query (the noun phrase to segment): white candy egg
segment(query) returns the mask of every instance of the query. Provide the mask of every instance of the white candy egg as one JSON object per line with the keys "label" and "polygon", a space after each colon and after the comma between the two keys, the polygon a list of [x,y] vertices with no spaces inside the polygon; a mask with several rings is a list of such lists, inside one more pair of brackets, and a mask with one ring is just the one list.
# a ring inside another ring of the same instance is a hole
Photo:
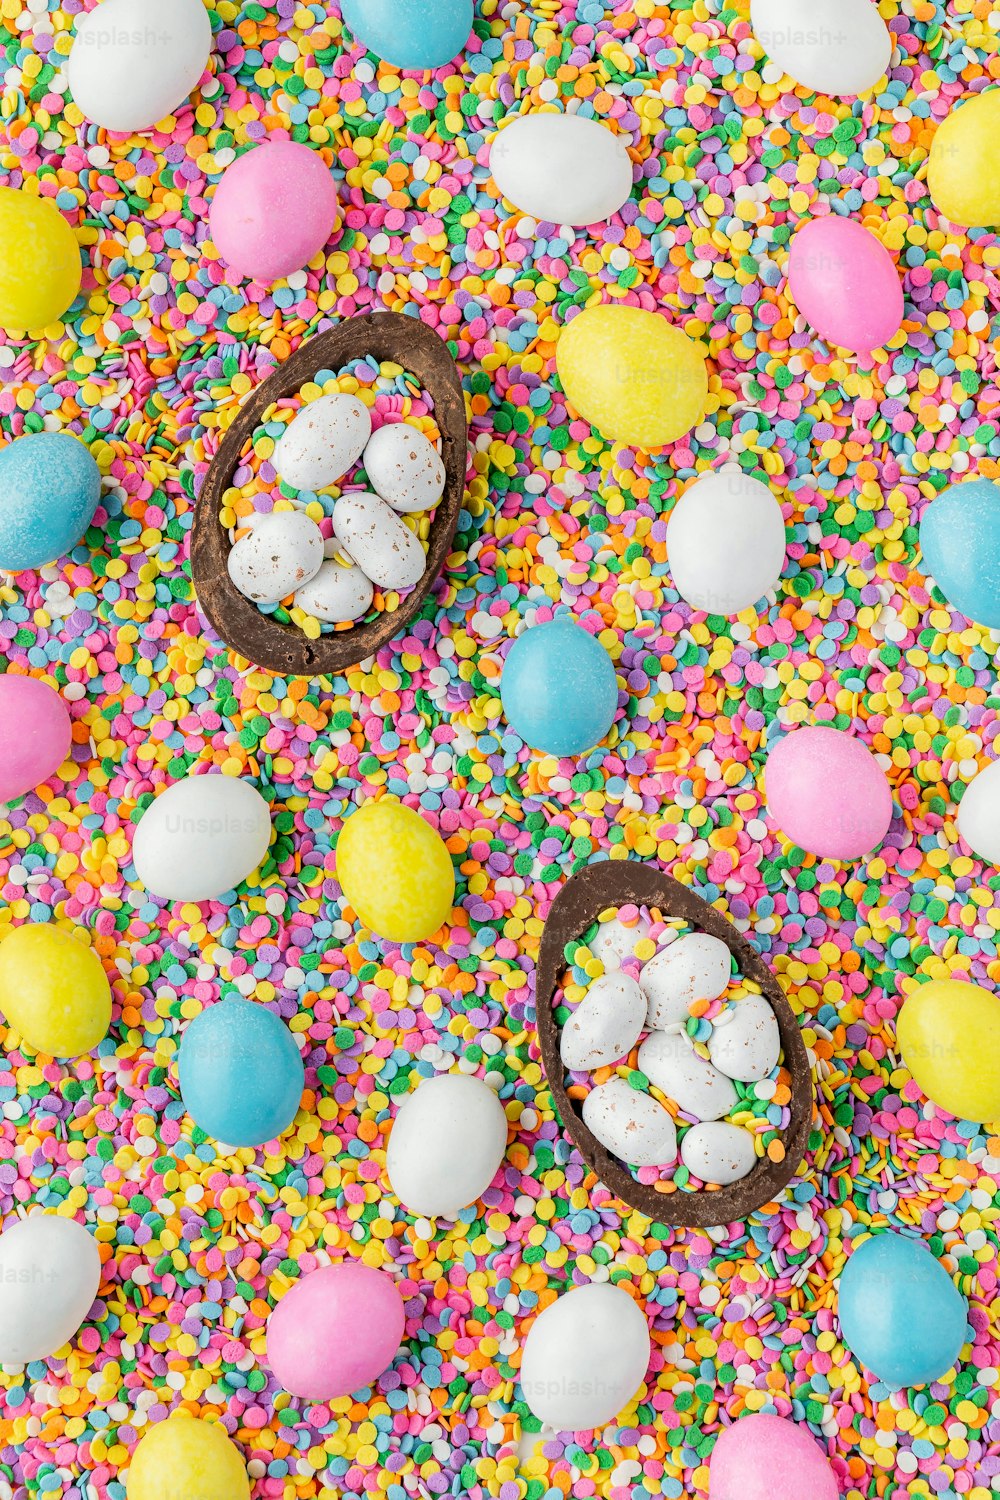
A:
{"label": "white candy egg", "polygon": [[87,120],[114,132],[146,131],[180,108],[205,71],[212,45],[211,24],[203,0],[102,0],[94,9],[77,17],[75,36],[66,67],[71,97]]}
{"label": "white candy egg", "polygon": [[686,1132],[681,1143],[681,1161],[701,1181],[727,1186],[747,1176],[754,1166],[756,1159],[752,1136],[747,1129],[724,1122],[709,1122],[696,1125]]}
{"label": "white candy egg", "polygon": [[612,973],[594,980],[563,1029],[560,1043],[562,1061],[570,1071],[581,1072],[605,1066],[627,1055],[640,1036],[646,1022],[646,1001],[635,979],[620,973]]}
{"label": "white candy egg", "polygon": [[713,1000],[724,994],[731,976],[730,949],[719,939],[703,932],[692,932],[682,936],[647,962],[640,971],[639,984],[647,999],[647,1026],[655,1030],[687,1023],[690,1005],[696,1000]]}
{"label": "white candy egg", "polygon": [[649,1036],[641,1046],[638,1057],[639,1068],[662,1093],[676,1102],[681,1110],[700,1121],[718,1119],[730,1113],[737,1104],[737,1093],[732,1081],[694,1051],[683,1033],[656,1033]]}
{"label": "white candy egg", "polygon": [[785,563],[786,535],[781,509],[771,489],[736,468],[703,476],[687,489],[674,506],[668,521],[666,539],[668,562],[676,589],[691,607],[711,614],[734,615],[754,604],[778,584]]}
{"label": "white candy egg", "polygon": [[260,516],[251,531],[231,548],[227,564],[230,578],[237,590],[246,598],[257,604],[273,604],[293,593],[315,576],[324,560],[324,541],[319,525],[302,511],[277,511]]}
{"label": "white candy egg", "polygon": [[346,565],[328,560],[323,562],[315,576],[294,595],[294,605],[321,621],[335,623],[357,620],[367,613],[373,601],[374,589],[370,579],[355,565]]}
{"label": "white candy egg", "polygon": [[142,814],[133,839],[132,856],[138,879],[153,894],[164,899],[197,902],[215,898],[235,888],[259,866],[267,851],[271,834],[270,807],[249,780],[212,773],[186,777],[169,785]]}
{"label": "white candy egg", "polygon": [[638,1166],[666,1166],[674,1163],[677,1153],[676,1130],[672,1116],[660,1103],[647,1094],[636,1092],[624,1078],[613,1078],[589,1091],[582,1107],[583,1121],[606,1150],[623,1161]]}
{"label": "white candy egg", "polygon": [[962,838],[980,858],[994,865],[1000,864],[1000,760],[987,766],[976,774],[962,797],[957,816],[957,828]]}
{"label": "white candy egg", "polygon": [[393,1123],[386,1155],[386,1171],[393,1193],[411,1214],[451,1219],[482,1196],[498,1171],[507,1147],[507,1118],[496,1092],[475,1076],[453,1073],[426,1079],[405,1099]]}
{"label": "white candy egg", "polygon": [[97,1297],[101,1278],[101,1257],[94,1237],[78,1222],[55,1214],[35,1212],[26,1219],[10,1221],[0,1236],[0,1364],[20,1365],[48,1358],[75,1337]]}
{"label": "white candy egg", "polygon": [[769,61],[807,89],[834,97],[860,95],[870,91],[889,68],[894,41],[873,0],[751,0],[750,17],[753,34],[765,51]]}
{"label": "white candy egg", "polygon": [[377,495],[363,492],[351,492],[341,496],[335,504],[333,516],[334,529],[346,553],[379,589],[400,591],[411,588],[419,581],[426,567],[426,557],[418,539],[388,504]]}
{"label": "white candy egg", "polygon": [[590,944],[590,950],[602,963],[606,973],[617,971],[625,958],[633,954],[638,943],[649,935],[650,922],[640,915],[634,924],[628,925],[617,917],[601,923],[594,938]]}
{"label": "white candy egg", "polygon": [[733,1002],[714,1022],[708,1048],[713,1065],[728,1077],[745,1083],[758,1082],[767,1076],[778,1063],[780,1051],[780,1036],[774,1011],[764,996],[751,993]]}
{"label": "white candy egg", "polygon": [[611,1282],[575,1286],[542,1311],[530,1328],[522,1352],[520,1382],[524,1399],[536,1417],[558,1431],[580,1431],[601,1428],[614,1419],[635,1397],[645,1380],[650,1358],[650,1340],[645,1316],[628,1293]]}
{"label": "white candy egg", "polygon": [[371,423],[368,408],[356,396],[334,392],[306,404],[293,419],[279,440],[273,456],[274,467],[280,479],[295,489],[316,492],[336,483],[357,463],[371,435]]}
{"label": "white candy egg", "polygon": [[633,167],[624,139],[593,119],[574,114],[540,111],[521,115],[502,128],[490,148],[490,171],[503,196],[522,212],[542,221],[580,227],[607,220],[617,213],[629,198],[633,183]]}
{"label": "white candy egg", "polygon": [[444,491],[446,476],[443,461],[437,450],[423,432],[405,422],[385,423],[373,434],[364,451],[363,464],[369,480],[375,492],[398,512],[409,513],[430,510],[436,506]]}

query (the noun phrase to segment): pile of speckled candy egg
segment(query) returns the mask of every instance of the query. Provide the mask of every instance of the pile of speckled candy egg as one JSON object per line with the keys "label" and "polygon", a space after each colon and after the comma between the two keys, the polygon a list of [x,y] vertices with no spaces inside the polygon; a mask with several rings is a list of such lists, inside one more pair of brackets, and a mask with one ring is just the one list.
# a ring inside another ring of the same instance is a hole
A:
{"label": "pile of speckled candy egg", "polygon": [[[811,6],[810,32],[784,3],[494,6],[406,4],[387,45],[378,4],[306,7],[162,0],[154,31],[127,0],[8,12],[1,189],[0,632],[3,636],[0,1011],[4,1017],[0,1493],[166,1500],[167,1494],[522,1496],[804,1494],[988,1496],[997,1471],[996,1234],[999,1109],[990,1069],[996,960],[995,590],[997,391],[990,338],[996,306],[996,22],[987,2]],[[538,1063],[530,982],[550,898],[582,863],[654,858],[748,931],[783,980],[812,1056],[819,1108],[804,1168],[771,1211],[704,1233],[655,1224],[611,1197],[565,1140]],[[373,659],[329,680],[276,679],[206,635],[184,566],[194,495],[238,402],[295,347],[334,320],[385,306],[438,329],[462,368],[472,431],[470,479],[453,551],[428,607]],[[873,1343],[870,1303],[906,1295],[889,1337]],[[263,1060],[256,1089],[226,1073],[235,1054]]]}

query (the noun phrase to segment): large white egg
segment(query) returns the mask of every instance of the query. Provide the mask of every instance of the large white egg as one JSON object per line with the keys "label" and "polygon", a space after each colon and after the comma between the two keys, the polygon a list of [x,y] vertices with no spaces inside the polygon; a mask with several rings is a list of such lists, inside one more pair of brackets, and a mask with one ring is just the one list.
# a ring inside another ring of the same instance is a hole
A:
{"label": "large white egg", "polygon": [[0,1235],[0,1364],[19,1365],[45,1359],[59,1350],[75,1336],[97,1297],[101,1276],[100,1254],[94,1237],[76,1221],[54,1214],[35,1212],[26,1219],[12,1220]]}
{"label": "large white egg", "polygon": [[257,604],[274,604],[292,594],[315,577],[324,560],[324,538],[317,523],[303,511],[286,510],[262,515],[256,519],[251,530],[231,548],[227,561],[229,576],[236,589],[246,598]]}
{"label": "large white egg", "polygon": [[405,422],[385,423],[374,433],[364,451],[364,467],[370,483],[377,494],[399,512],[408,513],[430,510],[436,506],[444,491],[446,475],[441,455],[424,433]]}
{"label": "large white egg", "polygon": [[332,559],[323,562],[316,575],[294,594],[294,605],[320,621],[334,624],[357,620],[366,614],[372,605],[374,590],[371,580],[355,564],[345,565]]}
{"label": "large white egg", "polygon": [[507,1147],[507,1118],[496,1092],[475,1076],[453,1073],[424,1080],[404,1102],[395,1119],[386,1154],[386,1172],[394,1194],[411,1214],[452,1219],[463,1209],[475,1203],[489,1187],[500,1166]]}
{"label": "large white egg", "polygon": [[575,1287],[545,1308],[533,1323],[524,1344],[519,1377],[525,1402],[537,1418],[559,1431],[582,1431],[605,1427],[633,1400],[645,1380],[650,1357],[650,1341],[646,1318],[626,1291],[607,1281]]}
{"label": "large white egg", "polygon": [[810,91],[835,97],[861,95],[872,89],[889,67],[894,41],[873,0],[751,0],[750,13],[752,31],[772,63]]}
{"label": "large white egg", "polygon": [[75,37],[67,64],[67,76],[73,101],[89,121],[115,132],[147,131],[180,108],[205,71],[212,45],[211,24],[203,0],[103,0],[92,10],[77,17]]}
{"label": "large white egg", "polygon": [[957,816],[957,828],[962,838],[980,858],[994,865],[1000,865],[1000,760],[987,766],[976,774],[962,797]]}
{"label": "large white egg", "polygon": [[371,435],[371,422],[368,408],[355,396],[343,393],[332,393],[307,404],[299,411],[280,438],[273,455],[273,465],[280,479],[293,488],[315,492],[334,484],[357,463]]}
{"label": "large white egg", "polygon": [[151,893],[163,899],[197,902],[215,898],[235,888],[259,866],[269,846],[271,827],[269,806],[249,780],[212,773],[188,776],[169,785],[142,814],[134,834],[132,856],[138,879]]}
{"label": "large white egg", "polygon": [[666,540],[668,561],[675,587],[688,604],[711,615],[734,615],[754,604],[778,584],[785,563],[786,537],[781,508],[769,488],[735,467],[702,476],[678,499],[669,517]]}
{"label": "large white egg", "polygon": [[344,552],[379,589],[401,591],[414,587],[426,568],[426,556],[417,537],[386,502],[376,495],[363,492],[348,492],[336,501],[333,514],[334,529]]}
{"label": "large white egg", "polygon": [[580,227],[605,221],[619,211],[630,196],[633,183],[633,169],[625,141],[596,120],[575,114],[541,111],[521,115],[503,128],[492,142],[489,161],[493,178],[504,197],[523,213],[545,222]]}

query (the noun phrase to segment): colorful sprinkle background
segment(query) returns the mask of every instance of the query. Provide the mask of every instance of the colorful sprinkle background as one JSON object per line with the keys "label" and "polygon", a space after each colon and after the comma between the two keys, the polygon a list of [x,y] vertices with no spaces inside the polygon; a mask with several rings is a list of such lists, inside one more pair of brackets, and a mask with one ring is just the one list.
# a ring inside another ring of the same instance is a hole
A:
{"label": "colorful sprinkle background", "polygon": [[[0,586],[6,667],[57,683],[75,715],[73,764],[0,818],[1,920],[86,925],[115,985],[115,1023],[97,1055],[67,1068],[9,1048],[1,1063],[0,1211],[58,1206],[95,1232],[106,1260],[102,1300],[67,1356],[0,1379],[0,1495],[122,1500],[121,1473],[144,1427],[180,1405],[219,1418],[247,1455],[256,1497],[705,1497],[713,1436],[746,1409],[790,1413],[825,1441],[845,1496],[988,1498],[1000,1479],[1000,1346],[996,1332],[1000,1139],[931,1108],[894,1057],[892,1019],[913,976],[999,981],[1000,875],[957,847],[954,805],[997,734],[996,639],[931,593],[917,565],[916,524],[930,496],[962,474],[1000,475],[995,331],[1000,302],[998,237],[940,230],[922,178],[934,127],[963,95],[1000,78],[993,0],[881,0],[899,49],[885,92],[848,104],[789,90],[750,35],[747,0],[481,0],[466,55],[434,75],[401,77],[343,34],[336,5],[214,0],[211,72],[168,134],[107,139],[67,100],[61,67],[81,0],[0,0],[6,60],[0,178],[55,197],[86,251],[85,291],[56,337],[0,349],[2,434],[67,427],[86,438],[107,477],[103,511],[71,558]],[[673,1232],[623,1209],[590,1177],[558,1127],[539,1064],[532,1010],[532,965],[551,896],[582,861],[654,858],[747,929],[785,983],[814,1059],[821,1107],[804,1170],[776,1212],[717,1233]],[[197,486],[239,401],[307,336],[358,310],[402,308],[440,330],[461,363],[470,405],[472,470],[455,549],[431,609],[366,667],[330,681],[280,681],[232,656],[206,632],[191,591],[186,544]],[[652,457],[614,448],[567,414],[552,360],[558,328],[593,299],[666,310],[711,356],[711,414],[687,439]],[[522,1463],[517,1359],[531,1316],[559,1291],[594,1277],[616,1280],[646,1305],[655,1346],[649,1388],[599,1443],[550,1442]],[[920,1231],[969,1297],[975,1337],[953,1380],[893,1395],[862,1372],[837,1339],[835,1283],[853,1236],[884,1225]],[[309,1093],[279,1155],[243,1150],[224,1160],[183,1115],[173,1062],[186,1018],[233,991],[275,1008],[305,1041]],[[368,1403],[302,1404],[277,1389],[262,1358],[268,1308],[320,1256],[391,1268],[407,1298],[407,1343]],[[273,806],[275,836],[262,881],[234,905],[164,906],[138,887],[129,857],[133,825],[160,785],[208,766],[252,777]],[[238,148],[284,134],[320,149],[340,182],[347,223],[322,262],[276,286],[229,285],[204,222],[213,187]],[[765,473],[784,504],[791,548],[776,606],[736,621],[693,615],[670,587],[664,521],[681,487],[725,456]],[[515,1137],[499,1183],[448,1232],[402,1214],[383,1179],[384,1131],[400,1094],[447,1067],[482,1073],[499,1088]],[[572,102],[628,136],[641,182],[619,218],[574,240],[505,211],[488,176],[491,130],[520,111]],[[386,791],[406,797],[442,830],[460,872],[458,920],[445,941],[399,950],[373,940],[346,912],[333,872],[336,837],[352,805]],[[856,866],[815,860],[777,837],[761,799],[766,746],[802,720],[850,728],[878,752],[892,779],[897,813],[884,850]],[[504,649],[519,626],[567,607],[608,645],[620,672],[623,713],[610,742],[576,763],[532,758],[501,716],[497,685]],[[784,274],[789,234],[823,200],[861,219],[897,258],[908,296],[905,327],[874,371],[824,353],[788,307]]]}

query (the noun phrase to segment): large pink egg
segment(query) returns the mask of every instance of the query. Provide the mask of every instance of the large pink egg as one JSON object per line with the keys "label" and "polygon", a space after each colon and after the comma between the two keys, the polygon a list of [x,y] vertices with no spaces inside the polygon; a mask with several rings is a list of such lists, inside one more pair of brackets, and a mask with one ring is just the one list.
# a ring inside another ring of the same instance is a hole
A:
{"label": "large pink egg", "polygon": [[61,696],[44,681],[7,672],[0,677],[0,804],[11,802],[39,786],[57,771],[69,753],[71,742],[71,721],[67,706]]}
{"label": "large pink egg", "polygon": [[773,819],[785,836],[808,852],[821,856],[849,860],[868,854],[879,845],[887,833],[892,817],[892,794],[885,774],[864,742],[844,732],[825,726],[797,728],[770,749],[765,768],[765,787],[768,806]]}
{"label": "large pink egg", "polygon": [[796,306],[824,341],[862,355],[885,345],[902,325],[904,306],[902,285],[893,260],[876,236],[854,220],[832,215],[807,222],[798,229],[791,242],[788,269],[788,287]]}
{"label": "large pink egg", "polygon": [[837,1500],[840,1488],[827,1458],[808,1430],[787,1419],[768,1413],[746,1415],[720,1433],[712,1452],[709,1469],[709,1500]]}
{"label": "large pink egg", "polygon": [[402,1340],[405,1320],[402,1297],[390,1275],[357,1262],[345,1262],[336,1266],[320,1268],[305,1275],[279,1302],[269,1318],[266,1337],[268,1362],[281,1385],[291,1394],[316,1401],[324,1401],[351,1394],[373,1383],[389,1368]]}
{"label": "large pink egg", "polygon": [[338,196],[333,176],[318,152],[305,145],[288,141],[271,141],[250,149],[227,168],[215,190],[209,213],[210,235],[221,256],[239,275],[269,283],[301,269],[325,246],[335,230],[338,218]]}

